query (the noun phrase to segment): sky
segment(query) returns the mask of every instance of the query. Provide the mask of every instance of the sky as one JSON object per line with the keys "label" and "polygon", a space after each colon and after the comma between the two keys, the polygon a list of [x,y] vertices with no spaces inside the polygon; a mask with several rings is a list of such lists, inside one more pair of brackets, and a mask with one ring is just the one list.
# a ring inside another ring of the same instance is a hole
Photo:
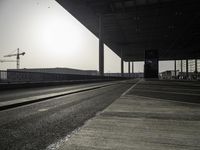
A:
{"label": "sky", "polygon": [[[0,59],[15,60],[15,57],[5,58],[3,56],[8,54],[12,54],[18,47],[21,52],[26,52],[26,54],[20,58],[20,68],[43,68],[62,67],[89,70],[98,70],[98,38],[94,35],[85,27],[61,6],[54,0],[0,0]],[[105,72],[120,72],[120,58],[111,50],[105,44],[104,58],[105,56],[104,67]],[[0,69],[2,70],[16,68],[16,62],[5,62],[0,64]],[[160,71],[172,69],[173,62],[161,62],[159,65]],[[134,67],[136,72],[143,72],[143,62],[136,62]],[[127,72],[128,64],[125,62],[125,72]]]}

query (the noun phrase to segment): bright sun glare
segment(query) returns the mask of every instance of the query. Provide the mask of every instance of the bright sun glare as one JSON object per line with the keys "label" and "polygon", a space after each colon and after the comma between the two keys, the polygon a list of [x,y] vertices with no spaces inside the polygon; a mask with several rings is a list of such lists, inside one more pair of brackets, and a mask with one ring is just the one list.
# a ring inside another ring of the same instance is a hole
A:
{"label": "bright sun glare", "polygon": [[80,27],[76,27],[78,26],[73,22],[66,22],[62,17],[58,17],[52,18],[47,18],[44,22],[42,27],[41,28],[41,34],[43,42],[45,49],[48,49],[50,53],[53,52],[53,56],[54,55],[58,53],[64,55],[69,55],[73,56],[80,53],[81,48],[80,45],[82,43],[83,39],[82,32],[80,31]]}

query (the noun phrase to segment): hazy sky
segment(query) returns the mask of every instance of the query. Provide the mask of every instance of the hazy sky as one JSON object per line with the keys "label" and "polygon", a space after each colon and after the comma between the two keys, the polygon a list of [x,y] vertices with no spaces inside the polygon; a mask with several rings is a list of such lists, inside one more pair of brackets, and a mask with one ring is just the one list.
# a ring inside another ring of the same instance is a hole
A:
{"label": "hazy sky", "polygon": [[[21,62],[20,64],[21,68],[34,68],[57,67],[64,67],[82,69],[87,69],[98,70],[98,39],[87,29],[72,16],[55,1],[53,0],[0,0],[0,59],[9,59],[15,60],[15,57],[7,58],[3,58],[3,56],[9,54],[18,48],[22,51],[26,51],[26,55],[21,57]],[[105,72],[120,72],[120,58],[107,47],[105,45]],[[0,63],[0,69],[16,68],[16,63],[10,62],[12,63]],[[173,69],[172,61],[167,63],[160,63],[160,67],[161,71],[167,69]],[[143,71],[143,63],[135,63],[135,72]],[[127,71],[127,63],[125,63],[125,71]]]}

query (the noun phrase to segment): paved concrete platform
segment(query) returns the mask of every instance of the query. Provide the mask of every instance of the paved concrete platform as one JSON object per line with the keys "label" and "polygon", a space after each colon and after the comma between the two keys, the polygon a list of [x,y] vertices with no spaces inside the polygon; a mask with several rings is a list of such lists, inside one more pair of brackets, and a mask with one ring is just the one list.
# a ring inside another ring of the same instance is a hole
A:
{"label": "paved concrete platform", "polygon": [[[65,144],[60,147],[60,150],[101,150],[99,149],[108,150],[180,150],[200,150],[200,105],[193,103],[185,102],[189,95],[192,101],[193,97],[196,103],[198,97],[200,102],[199,90],[199,86],[194,86],[198,88],[192,88],[194,84],[188,83],[177,83],[161,81],[149,82],[151,81],[140,81],[140,82],[118,99],[101,113],[100,113],[94,118],[90,120],[76,133],[71,136]],[[179,91],[176,96],[172,97],[170,92],[177,92],[172,89],[175,88]],[[163,91],[166,98],[156,96],[159,91],[161,96]],[[186,95],[180,94],[181,93],[186,93]],[[163,90],[165,86],[167,90]],[[176,86],[182,87],[180,89]],[[155,88],[157,92],[155,95]],[[168,98],[166,94],[168,94]]]}

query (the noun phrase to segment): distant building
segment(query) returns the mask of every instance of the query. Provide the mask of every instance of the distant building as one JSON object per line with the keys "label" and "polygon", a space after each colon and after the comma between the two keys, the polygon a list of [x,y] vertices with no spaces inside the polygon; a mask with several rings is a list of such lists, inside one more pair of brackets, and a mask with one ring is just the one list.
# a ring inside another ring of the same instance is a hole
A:
{"label": "distant building", "polygon": [[121,77],[121,73],[104,73],[104,76],[108,76]]}
{"label": "distant building", "polygon": [[[161,72],[159,75],[161,79],[174,79],[175,77],[175,71],[173,70],[166,70],[168,71]],[[179,72],[178,70],[176,74],[178,77]]]}
{"label": "distant building", "polygon": [[144,77],[144,73],[140,72],[136,72],[138,73],[134,73],[133,76],[133,77],[138,78],[143,78]]}
{"label": "distant building", "polygon": [[176,76],[175,78],[175,71],[173,70],[166,70],[168,71],[161,72],[159,75],[160,79],[170,79],[168,80],[172,79],[176,79],[174,78],[179,79],[186,79],[191,80],[198,79],[199,81],[200,77],[200,73],[190,72],[188,72],[188,78],[186,72],[181,72],[178,70],[177,69]]}
{"label": "distant building", "polygon": [[7,71],[1,71],[0,69],[0,82],[7,80]]}
{"label": "distant building", "polygon": [[[144,77],[144,73],[138,72],[136,73],[132,73],[131,72],[130,77],[139,78],[143,78]],[[107,76],[120,77],[121,77],[121,73],[106,73],[103,75]],[[129,77],[129,73],[124,73],[124,77]]]}
{"label": "distant building", "polygon": [[53,81],[72,80],[79,80],[87,78],[88,79],[92,79],[97,77],[95,76],[99,74],[98,73],[96,70],[82,70],[67,68],[34,68],[32,69],[8,69],[6,72],[6,77],[7,81],[12,82],[34,82],[49,81]]}
{"label": "distant building", "polygon": [[25,69],[9,69],[6,71],[15,71],[20,72],[18,71],[25,72],[32,72],[47,73],[62,74],[71,74],[86,75],[98,75],[98,71],[96,70],[83,70],[68,68],[32,68],[28,69],[24,68]]}

